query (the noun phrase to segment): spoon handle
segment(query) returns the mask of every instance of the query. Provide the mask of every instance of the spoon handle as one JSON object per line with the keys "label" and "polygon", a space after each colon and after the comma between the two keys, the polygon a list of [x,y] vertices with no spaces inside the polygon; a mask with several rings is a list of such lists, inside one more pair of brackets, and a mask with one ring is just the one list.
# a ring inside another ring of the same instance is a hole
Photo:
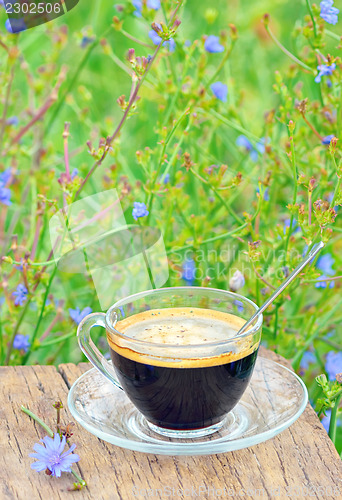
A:
{"label": "spoon handle", "polygon": [[253,315],[240,329],[237,334],[238,335],[244,332],[264,310],[268,308],[268,307],[283,291],[294,279],[302,270],[318,253],[324,246],[324,244],[321,240],[321,242],[314,246],[314,248],[309,252],[305,258],[292,272],[287,278],[274,292],[269,298]]}

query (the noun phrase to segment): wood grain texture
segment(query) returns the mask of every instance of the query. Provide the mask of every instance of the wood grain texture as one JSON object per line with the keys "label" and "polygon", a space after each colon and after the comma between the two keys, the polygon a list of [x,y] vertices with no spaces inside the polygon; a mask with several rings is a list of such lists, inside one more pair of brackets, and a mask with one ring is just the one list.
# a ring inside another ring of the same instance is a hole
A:
{"label": "wood grain texture", "polygon": [[[95,500],[143,498],[216,498],[226,489],[226,498],[286,498],[286,492],[293,488],[298,492],[291,498],[327,498],[342,499],[342,462],[310,404],[296,423],[275,438],[251,448],[228,453],[202,457],[196,456],[171,457],[160,455],[153,455],[125,450],[100,440],[76,424],[72,441],[76,443],[81,460],[77,466],[88,483],[89,487],[81,492],[67,492],[67,488],[72,485],[73,476],[64,473],[59,480],[30,469],[31,458],[27,456],[32,450],[33,445],[45,432],[21,411],[19,406],[23,404],[40,416],[53,428],[55,421],[55,411],[51,405],[58,397],[66,404],[68,389],[81,374],[90,368],[90,364],[84,363],[77,366],[70,364],[59,365],[59,374],[53,366],[43,367],[39,366],[0,368],[1,393],[0,418],[0,499],[11,499],[39,499],[91,498]],[[289,366],[285,360],[265,350],[259,353]],[[66,408],[62,413],[64,424],[72,419]],[[307,495],[300,489],[305,487],[309,489]],[[322,490],[312,490],[320,486]]]}

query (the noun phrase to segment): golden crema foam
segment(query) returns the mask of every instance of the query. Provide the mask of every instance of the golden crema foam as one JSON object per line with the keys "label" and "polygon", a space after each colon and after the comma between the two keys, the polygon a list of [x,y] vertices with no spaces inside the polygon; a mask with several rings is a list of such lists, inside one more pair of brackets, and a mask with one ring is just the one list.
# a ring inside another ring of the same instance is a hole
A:
{"label": "golden crema foam", "polygon": [[[109,345],[114,351],[123,356],[137,362],[158,366],[168,366],[178,368],[215,366],[231,362],[245,357],[253,352],[258,346],[253,339],[244,338],[234,343],[234,352],[226,352],[225,348],[221,346],[210,347],[207,352],[201,347],[194,347],[199,345],[203,346],[215,342],[223,342],[233,338],[245,322],[245,320],[229,313],[207,309],[185,307],[181,308],[170,308],[145,311],[116,322],[115,329],[130,339],[152,343],[173,345],[172,349],[157,346],[154,354],[151,348],[140,353],[128,347],[126,342],[108,331],[107,336]],[[177,353],[177,346],[188,346],[188,349],[181,347]],[[143,347],[138,347],[142,351]]]}

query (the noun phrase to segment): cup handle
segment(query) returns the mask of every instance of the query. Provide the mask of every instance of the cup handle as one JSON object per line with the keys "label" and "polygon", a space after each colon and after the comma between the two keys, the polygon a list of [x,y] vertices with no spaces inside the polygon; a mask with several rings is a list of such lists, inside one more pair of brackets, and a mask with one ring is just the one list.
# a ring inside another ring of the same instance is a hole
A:
{"label": "cup handle", "polygon": [[105,377],[122,390],[121,386],[117,380],[114,368],[105,358],[98,349],[93,342],[90,335],[91,328],[95,326],[100,326],[106,329],[105,318],[105,313],[93,313],[86,316],[80,323],[77,330],[78,343],[82,351],[88,359]]}

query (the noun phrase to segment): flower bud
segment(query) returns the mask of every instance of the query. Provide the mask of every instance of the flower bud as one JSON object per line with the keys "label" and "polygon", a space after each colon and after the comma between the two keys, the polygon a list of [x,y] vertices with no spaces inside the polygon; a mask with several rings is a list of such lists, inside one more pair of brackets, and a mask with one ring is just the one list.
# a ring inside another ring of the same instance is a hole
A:
{"label": "flower bud", "polygon": [[229,282],[229,286],[231,291],[235,292],[237,291],[245,285],[245,279],[242,273],[238,270],[237,270],[232,277]]}
{"label": "flower bud", "polygon": [[312,192],[316,185],[316,179],[313,177],[312,177],[309,182],[309,192]]}
{"label": "flower bud", "polygon": [[231,39],[234,41],[237,40],[238,37],[237,30],[236,26],[233,24],[229,24],[230,32]]}
{"label": "flower bud", "polygon": [[163,32],[162,28],[161,27],[161,26],[156,23],[153,22],[151,25],[152,29],[159,35],[161,35]]}
{"label": "flower bud", "polygon": [[134,60],[135,55],[135,51],[134,48],[130,48],[128,51],[128,55],[127,58],[129,62],[133,62]]}
{"label": "flower bud", "polygon": [[295,123],[291,120],[290,120],[288,125],[289,129],[289,130],[291,134],[292,135],[295,128]]}
{"label": "flower bud", "polygon": [[267,25],[268,27],[270,15],[267,13],[265,13],[263,17],[263,21],[266,27]]}
{"label": "flower bud", "polygon": [[113,19],[113,25],[115,30],[120,31],[122,27],[122,23],[123,24],[117,16],[114,16]]}

